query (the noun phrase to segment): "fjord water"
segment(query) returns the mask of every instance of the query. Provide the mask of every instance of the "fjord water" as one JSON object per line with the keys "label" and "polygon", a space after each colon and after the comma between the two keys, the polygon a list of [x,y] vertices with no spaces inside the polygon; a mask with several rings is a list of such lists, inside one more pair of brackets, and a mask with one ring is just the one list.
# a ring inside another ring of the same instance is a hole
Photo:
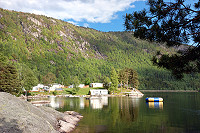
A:
{"label": "fjord water", "polygon": [[[52,104],[57,110],[63,112],[67,110],[73,110],[81,113],[84,117],[79,123],[78,127],[75,129],[74,133],[137,133],[191,133],[189,132],[200,133],[200,93],[187,93],[185,92],[181,93],[169,92],[167,93],[146,93],[142,98],[126,97],[110,97],[92,98],[88,100],[84,98],[58,98],[54,99],[54,104]],[[163,103],[146,103],[145,100],[146,97],[163,97],[164,101]]]}

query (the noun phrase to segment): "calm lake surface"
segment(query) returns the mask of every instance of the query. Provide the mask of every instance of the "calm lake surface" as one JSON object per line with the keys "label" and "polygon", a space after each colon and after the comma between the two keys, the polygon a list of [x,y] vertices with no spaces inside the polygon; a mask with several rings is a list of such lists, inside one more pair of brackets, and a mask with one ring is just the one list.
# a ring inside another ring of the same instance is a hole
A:
{"label": "calm lake surface", "polygon": [[[181,93],[169,92],[167,93],[146,93],[142,98],[122,97],[109,97],[95,98],[88,100],[84,98],[51,98],[51,106],[57,110],[63,112],[67,110],[73,110],[78,112],[85,117],[80,121],[78,126],[74,133],[123,133],[200,133],[200,93],[185,92]],[[149,104],[145,102],[145,97],[159,97],[163,97],[164,101],[163,103],[151,103]]]}

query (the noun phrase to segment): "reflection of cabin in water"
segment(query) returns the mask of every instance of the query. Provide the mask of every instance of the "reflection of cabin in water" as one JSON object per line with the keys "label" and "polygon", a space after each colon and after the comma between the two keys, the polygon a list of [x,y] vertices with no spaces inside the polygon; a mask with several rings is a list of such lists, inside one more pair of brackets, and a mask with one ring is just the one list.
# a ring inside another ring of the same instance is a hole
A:
{"label": "reflection of cabin in water", "polygon": [[90,95],[108,95],[108,90],[106,89],[90,89]]}

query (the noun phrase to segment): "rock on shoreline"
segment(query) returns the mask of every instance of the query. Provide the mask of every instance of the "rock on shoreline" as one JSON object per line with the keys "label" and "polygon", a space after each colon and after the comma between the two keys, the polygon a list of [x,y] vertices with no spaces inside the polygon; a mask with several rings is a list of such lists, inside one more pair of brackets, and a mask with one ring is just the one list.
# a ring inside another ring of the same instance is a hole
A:
{"label": "rock on shoreline", "polygon": [[4,92],[0,92],[0,133],[61,133],[70,132],[75,128],[77,123],[82,117],[79,113],[72,111],[67,111],[63,113],[57,111],[52,108],[43,106],[41,107],[37,107],[28,102],[18,98],[10,94]]}

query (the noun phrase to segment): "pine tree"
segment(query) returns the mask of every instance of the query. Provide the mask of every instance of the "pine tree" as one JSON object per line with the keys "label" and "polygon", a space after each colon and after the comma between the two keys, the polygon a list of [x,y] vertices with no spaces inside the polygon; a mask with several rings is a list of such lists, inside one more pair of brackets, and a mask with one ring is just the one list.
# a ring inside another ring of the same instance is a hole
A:
{"label": "pine tree", "polygon": [[130,83],[133,87],[134,88],[138,89],[139,85],[138,75],[136,71],[132,69],[129,70],[130,73],[129,76],[130,74],[129,79]]}
{"label": "pine tree", "polygon": [[110,78],[109,77],[105,77],[104,80],[104,88],[109,90],[111,82]]}
{"label": "pine tree", "polygon": [[116,91],[116,90],[118,86],[118,75],[115,69],[114,68],[113,66],[112,68],[110,78],[111,81],[110,90],[108,90],[113,92]]}
{"label": "pine tree", "polygon": [[22,91],[21,85],[20,82],[18,75],[17,70],[15,66],[8,63],[6,57],[5,57],[2,55],[0,55],[0,91],[5,92],[6,92],[16,95],[20,94]]}
{"label": "pine tree", "polygon": [[139,85],[138,75],[136,71],[133,69],[129,68],[125,68],[125,69],[120,70],[119,75],[119,81],[121,82],[121,86],[123,82],[125,88],[126,85],[127,89],[128,89],[129,86],[131,86],[137,89],[138,89]]}

